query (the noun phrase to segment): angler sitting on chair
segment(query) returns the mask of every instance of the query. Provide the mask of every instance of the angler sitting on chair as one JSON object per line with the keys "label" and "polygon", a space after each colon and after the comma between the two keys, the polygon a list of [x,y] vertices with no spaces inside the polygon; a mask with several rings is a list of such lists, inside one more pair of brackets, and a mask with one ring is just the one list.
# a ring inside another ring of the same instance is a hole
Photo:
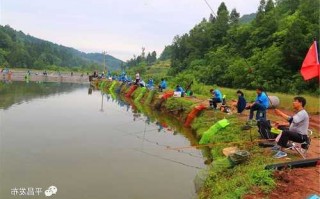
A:
{"label": "angler sitting on chair", "polygon": [[275,156],[273,157],[278,158],[286,157],[287,153],[284,152],[284,148],[286,148],[289,140],[300,143],[306,142],[307,144],[303,147],[307,149],[310,142],[308,135],[309,118],[308,114],[304,108],[304,107],[306,103],[306,99],[302,97],[295,97],[293,103],[293,107],[297,113],[291,117],[289,116],[277,109],[275,109],[275,113],[289,121],[290,125],[289,129],[285,129],[283,130],[278,142],[278,146],[273,147],[273,150],[279,150]]}
{"label": "angler sitting on chair", "polygon": [[260,87],[256,89],[257,95],[256,99],[254,103],[246,107],[246,109],[250,109],[249,121],[251,121],[253,119],[254,111],[257,111],[256,115],[256,119],[258,120],[261,119],[261,117],[259,113],[264,113],[262,117],[263,118],[266,118],[265,112],[269,106],[269,100],[265,92],[263,92],[263,89],[264,88]]}
{"label": "angler sitting on chair", "polygon": [[213,90],[215,89],[210,89],[210,93],[212,94],[212,99],[209,100],[209,103],[210,107],[211,107],[215,109],[217,109],[217,103],[222,103],[223,101],[223,96],[221,92],[219,92],[221,91],[217,89]]}

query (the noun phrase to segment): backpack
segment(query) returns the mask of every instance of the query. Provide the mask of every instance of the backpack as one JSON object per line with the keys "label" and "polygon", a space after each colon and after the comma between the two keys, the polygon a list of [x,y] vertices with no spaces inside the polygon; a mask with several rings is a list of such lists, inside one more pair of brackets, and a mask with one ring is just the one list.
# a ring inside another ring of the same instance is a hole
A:
{"label": "backpack", "polygon": [[231,111],[230,107],[225,105],[221,105],[220,110],[221,111],[226,113],[230,113]]}
{"label": "backpack", "polygon": [[271,133],[271,125],[270,120],[269,120],[262,119],[257,122],[258,130],[258,131],[263,139],[274,139],[278,136],[275,134]]}

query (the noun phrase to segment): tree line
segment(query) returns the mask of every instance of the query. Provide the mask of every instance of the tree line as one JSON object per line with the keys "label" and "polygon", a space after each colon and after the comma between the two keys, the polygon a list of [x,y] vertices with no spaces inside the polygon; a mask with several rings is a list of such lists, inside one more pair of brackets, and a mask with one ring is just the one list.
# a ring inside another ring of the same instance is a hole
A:
{"label": "tree line", "polygon": [[[16,31],[8,25],[4,26],[0,26],[0,67],[25,68],[57,70],[66,69],[82,71],[87,70],[100,70],[104,69],[104,55],[101,53],[84,53],[72,48],[66,47],[36,38],[32,36],[24,34],[22,31]],[[122,61],[107,54],[106,59],[107,67],[114,70],[121,67]]]}
{"label": "tree line", "polygon": [[156,51],[148,52],[147,57],[145,54],[145,48],[142,48],[142,50],[141,55],[135,56],[137,55],[132,56],[134,57],[132,58],[126,62],[126,67],[132,68],[130,67],[145,66],[150,66],[155,63],[157,59],[157,55]]}
{"label": "tree line", "polygon": [[314,39],[319,36],[319,12],[320,0],[261,0],[254,20],[248,23],[240,23],[240,14],[234,9],[230,12],[224,3],[221,3],[215,16],[211,14],[208,19],[204,19],[186,34],[175,36],[171,45],[166,46],[159,59],[171,59],[171,67],[169,71],[169,75],[175,75],[179,73],[181,75],[191,76],[199,82],[211,85],[214,84],[227,87],[253,89],[259,86],[262,86],[271,91],[289,92],[296,93],[306,92],[319,94],[320,92],[317,79],[305,82],[300,75],[300,67],[307,52]]}

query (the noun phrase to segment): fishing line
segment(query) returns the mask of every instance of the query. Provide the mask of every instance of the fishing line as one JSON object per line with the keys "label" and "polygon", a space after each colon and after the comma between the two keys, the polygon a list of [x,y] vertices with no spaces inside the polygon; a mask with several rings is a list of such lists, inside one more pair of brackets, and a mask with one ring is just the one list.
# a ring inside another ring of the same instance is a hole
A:
{"label": "fishing line", "polygon": [[187,167],[199,169],[205,169],[197,166],[196,166],[185,164],[185,163],[174,160],[167,158],[165,158],[161,156],[153,154],[143,151],[135,149],[134,150],[145,154],[150,156],[158,158],[164,160],[174,163],[182,165]]}
{"label": "fishing line", "polygon": [[[144,131],[135,131],[137,132],[129,133],[125,133],[122,135],[133,135],[133,136],[143,133]],[[145,130],[145,133],[146,132],[150,132],[158,130],[158,128],[154,128],[154,129]]]}
{"label": "fishing line", "polygon": [[143,150],[144,146],[145,137],[146,131],[146,127],[147,123],[145,121],[145,125],[143,135],[142,143],[141,150]]}
{"label": "fishing line", "polygon": [[[143,139],[148,142],[152,144],[156,144],[155,145],[167,148],[169,148],[172,146],[161,144],[157,143],[159,142],[152,141],[146,138],[143,138],[139,136],[134,136],[137,137],[139,139]],[[185,152],[181,150],[174,150],[180,153],[183,153],[193,157],[204,159],[202,158],[204,157],[196,155],[192,153]]]}
{"label": "fishing line", "polygon": [[[116,108],[115,109],[112,105],[110,108],[110,109],[121,113],[125,113],[129,115],[130,113],[134,113],[135,112],[131,112],[124,110],[122,110],[126,108],[125,107],[122,107],[119,105],[119,103],[116,104],[119,106],[122,108],[124,108],[122,109],[120,109],[120,110]],[[145,119],[138,117],[140,118],[136,118],[135,120],[139,120],[146,121]],[[142,115],[144,115],[143,112]],[[131,104],[130,106],[132,107]],[[134,120],[133,122],[135,122]]]}
{"label": "fishing line", "polygon": [[[214,17],[215,16],[217,19],[217,16],[210,5],[207,1],[208,0],[204,0],[207,5],[211,11]],[[250,67],[250,66],[246,59],[244,57],[244,60],[248,67]],[[232,37],[230,37],[233,42],[236,43],[235,39]]]}

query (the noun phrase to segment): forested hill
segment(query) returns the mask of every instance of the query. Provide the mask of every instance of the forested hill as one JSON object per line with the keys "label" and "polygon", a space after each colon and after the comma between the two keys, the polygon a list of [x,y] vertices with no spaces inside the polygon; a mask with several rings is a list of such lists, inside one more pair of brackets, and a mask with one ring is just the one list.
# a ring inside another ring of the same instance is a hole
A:
{"label": "forested hill", "polygon": [[[60,67],[66,67],[79,70],[85,70],[104,69],[104,55],[100,53],[88,53],[81,52],[75,49],[56,44],[51,42],[39,39],[29,35],[24,34],[22,31],[16,31],[7,25],[5,26],[0,26],[0,67],[8,66],[9,67],[17,68],[50,69],[56,69]],[[123,63],[122,61],[109,55],[106,55],[106,64],[108,69],[116,70],[120,68]]]}
{"label": "forested hill", "polygon": [[183,35],[175,36],[171,45],[167,46],[161,56],[162,59],[169,57],[171,60],[171,67],[169,75],[179,76],[183,76],[194,79],[199,82],[211,85],[215,84],[227,87],[253,89],[259,86],[263,86],[269,91],[276,91],[297,93],[306,92],[304,91],[320,94],[319,84],[317,79],[315,79],[305,82],[300,74],[300,69],[305,56],[314,39],[319,37],[319,32],[320,28],[319,21],[320,0],[261,0],[255,17],[250,23],[241,23],[239,19],[240,14],[235,10],[229,11],[225,4],[221,3],[217,12],[217,16],[211,16],[207,19],[203,20],[187,33]]}
{"label": "forested hill", "polygon": [[256,16],[256,13],[250,13],[252,14],[247,14],[242,16],[239,20],[240,23],[248,23],[254,20]]}

